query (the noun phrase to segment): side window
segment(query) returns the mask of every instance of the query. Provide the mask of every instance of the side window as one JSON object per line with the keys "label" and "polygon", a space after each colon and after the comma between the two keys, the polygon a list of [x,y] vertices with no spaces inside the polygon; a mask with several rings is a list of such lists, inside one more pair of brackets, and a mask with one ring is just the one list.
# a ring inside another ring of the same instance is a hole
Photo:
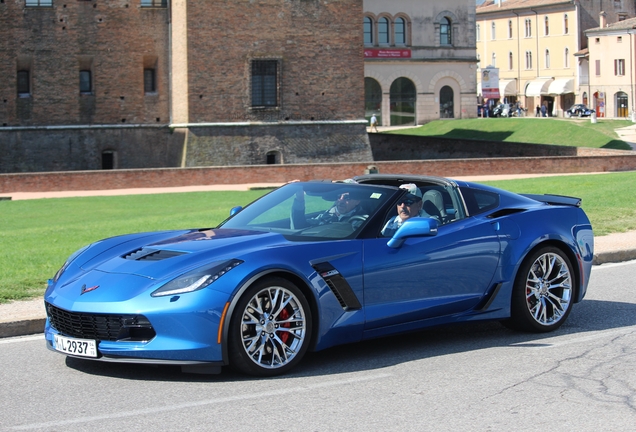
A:
{"label": "side window", "polygon": [[462,187],[460,189],[464,199],[469,215],[472,216],[497,208],[499,204],[499,195],[495,193],[477,189]]}

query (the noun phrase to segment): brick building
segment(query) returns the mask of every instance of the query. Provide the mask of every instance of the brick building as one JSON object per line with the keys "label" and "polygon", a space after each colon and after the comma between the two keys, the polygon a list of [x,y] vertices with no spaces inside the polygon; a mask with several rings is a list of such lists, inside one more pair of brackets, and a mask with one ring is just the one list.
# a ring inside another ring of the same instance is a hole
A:
{"label": "brick building", "polygon": [[371,154],[364,122],[364,86],[363,39],[359,24],[362,14],[362,0],[341,0],[330,2],[315,0],[205,0],[3,0],[0,4],[0,142],[0,172],[288,163],[371,160]]}

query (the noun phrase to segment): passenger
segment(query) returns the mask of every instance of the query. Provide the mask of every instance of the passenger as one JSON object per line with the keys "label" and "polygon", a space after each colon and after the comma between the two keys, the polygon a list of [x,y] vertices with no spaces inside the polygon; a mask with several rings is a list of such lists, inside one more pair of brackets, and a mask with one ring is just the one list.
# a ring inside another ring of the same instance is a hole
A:
{"label": "passenger", "polygon": [[393,236],[399,227],[407,220],[412,217],[427,217],[429,216],[422,211],[422,193],[416,185],[411,183],[401,185],[400,188],[408,191],[408,194],[404,195],[398,203],[397,206],[397,216],[389,220],[381,232],[383,236],[388,237]]}
{"label": "passenger", "polygon": [[293,229],[305,228],[311,226],[323,225],[336,222],[348,222],[353,216],[359,216],[352,224],[354,229],[358,228],[369,215],[367,211],[360,205],[361,200],[355,197],[353,193],[349,192],[342,193],[331,207],[326,211],[313,218],[307,219],[305,215],[305,204],[304,193],[301,189],[297,193],[292,205],[291,216]]}

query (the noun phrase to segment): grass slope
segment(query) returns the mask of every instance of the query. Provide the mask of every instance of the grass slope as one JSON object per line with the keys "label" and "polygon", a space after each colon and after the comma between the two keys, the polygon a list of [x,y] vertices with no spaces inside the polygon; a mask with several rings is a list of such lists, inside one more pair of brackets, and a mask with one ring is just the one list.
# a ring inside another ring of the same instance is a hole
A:
{"label": "grass slope", "polygon": [[431,122],[419,127],[390,131],[384,133],[420,136],[436,136],[452,138],[540,144],[630,150],[629,145],[619,139],[614,129],[633,125],[632,121],[624,120],[599,121],[594,124],[589,120],[540,118],[478,118],[474,119],[440,120]]}

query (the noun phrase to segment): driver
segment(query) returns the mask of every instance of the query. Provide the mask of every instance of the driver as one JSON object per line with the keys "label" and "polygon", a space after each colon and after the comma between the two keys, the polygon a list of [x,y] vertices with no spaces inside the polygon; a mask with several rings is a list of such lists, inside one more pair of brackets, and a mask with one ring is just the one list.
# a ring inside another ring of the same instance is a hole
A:
{"label": "driver", "polygon": [[295,229],[328,224],[336,222],[348,222],[353,216],[362,216],[352,223],[354,230],[368,217],[368,213],[360,204],[360,199],[356,199],[351,192],[346,192],[339,195],[332,207],[313,218],[305,219],[305,204],[304,193],[302,190],[297,193],[292,205],[291,218]]}

